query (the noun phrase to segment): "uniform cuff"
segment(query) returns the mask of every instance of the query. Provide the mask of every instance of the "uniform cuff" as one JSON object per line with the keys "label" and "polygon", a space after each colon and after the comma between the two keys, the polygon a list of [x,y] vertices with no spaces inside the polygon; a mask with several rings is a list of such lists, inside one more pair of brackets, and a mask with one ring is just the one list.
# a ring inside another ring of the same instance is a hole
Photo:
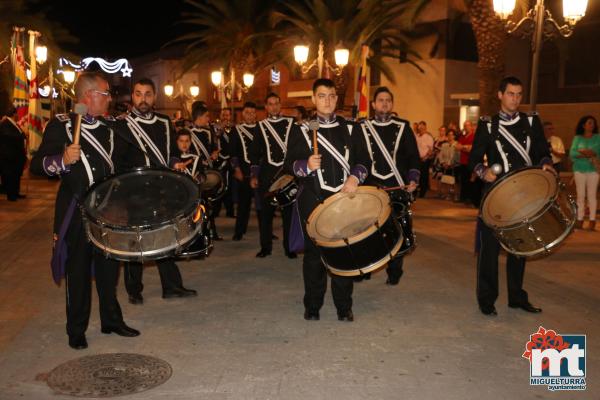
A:
{"label": "uniform cuff", "polygon": [[256,165],[251,165],[250,169],[251,175],[251,177],[256,178],[258,179],[260,171],[260,166]]}
{"label": "uniform cuff", "polygon": [[308,169],[308,160],[296,160],[293,164],[293,171],[295,176],[300,177],[307,177],[310,172]]}
{"label": "uniform cuff", "polygon": [[410,169],[408,172],[407,176],[409,183],[410,181],[419,182],[420,178],[420,174],[421,174],[420,170],[416,169]]}
{"label": "uniform cuff", "polygon": [[480,163],[476,165],[473,170],[478,177],[483,180],[485,175],[487,172],[488,168],[484,165],[481,163]]}
{"label": "uniform cuff", "polygon": [[553,165],[552,159],[549,157],[545,157],[540,160],[539,165],[542,166],[546,164]]}
{"label": "uniform cuff", "polygon": [[364,183],[365,179],[367,178],[368,174],[367,168],[361,164],[356,164],[351,170],[351,175],[355,176],[359,181],[360,184]]}
{"label": "uniform cuff", "polygon": [[233,168],[239,168],[240,164],[239,158],[235,156],[234,156],[230,158],[230,163]]}
{"label": "uniform cuff", "polygon": [[63,158],[63,154],[58,154],[51,156],[47,156],[43,158],[43,168],[45,173],[49,176],[56,176],[71,172],[70,171],[70,165],[64,165]]}

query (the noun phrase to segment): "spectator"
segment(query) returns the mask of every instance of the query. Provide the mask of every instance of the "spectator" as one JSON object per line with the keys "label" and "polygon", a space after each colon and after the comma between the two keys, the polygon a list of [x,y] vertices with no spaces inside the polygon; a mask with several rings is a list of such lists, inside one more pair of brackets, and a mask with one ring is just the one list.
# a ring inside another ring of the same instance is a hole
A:
{"label": "spectator", "polygon": [[8,111],[5,118],[0,124],[0,170],[3,186],[9,201],[15,201],[20,198],[25,198],[25,195],[20,194],[20,181],[26,161],[26,151],[25,147],[26,137],[23,127],[26,116],[16,123],[17,113],[16,108],[11,106]]}
{"label": "spectator", "polygon": [[460,152],[460,165],[458,173],[460,185],[460,201],[466,203],[471,203],[474,199],[474,186],[473,181],[471,178],[471,173],[468,167],[468,162],[475,134],[475,127],[471,121],[468,120],[464,122],[462,135],[459,138],[456,147]]}
{"label": "spectator", "polygon": [[562,168],[561,167],[562,160],[565,155],[565,149],[564,144],[561,138],[555,135],[554,127],[552,122],[544,122],[543,124],[544,134],[548,143],[552,159],[554,169],[558,172],[560,172]]}
{"label": "spectator", "polygon": [[428,190],[429,188],[429,171],[434,154],[434,140],[431,134],[427,130],[427,125],[425,121],[420,121],[418,124],[416,136],[417,145],[419,150],[419,155],[421,160],[420,177],[420,184],[419,197],[423,198]]}
{"label": "spectator", "polygon": [[597,191],[599,178],[599,174],[597,168],[594,164],[594,160],[597,162],[600,151],[600,138],[597,121],[593,116],[588,115],[581,118],[577,125],[574,139],[570,149],[569,155],[573,163],[574,178],[576,183],[577,201],[578,206],[576,228],[582,230],[585,211],[585,200],[587,199],[589,210],[589,230],[595,230],[595,221],[597,205]]}
{"label": "spectator", "polygon": [[[447,135],[447,139],[441,146],[435,162],[438,171],[440,171],[440,187],[439,194],[440,198],[452,199],[456,181],[456,172],[458,165],[459,167],[460,154],[456,149],[455,130],[448,130]],[[455,179],[446,178],[450,176]],[[453,179],[455,183],[451,183]]]}

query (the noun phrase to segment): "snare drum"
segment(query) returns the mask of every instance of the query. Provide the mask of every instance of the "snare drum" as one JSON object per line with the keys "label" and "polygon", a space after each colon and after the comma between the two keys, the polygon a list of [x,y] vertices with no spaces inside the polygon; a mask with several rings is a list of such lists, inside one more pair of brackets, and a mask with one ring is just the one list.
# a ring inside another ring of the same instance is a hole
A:
{"label": "snare drum", "polygon": [[201,231],[202,209],[198,206],[199,190],[197,184],[186,174],[164,169],[139,168],[130,172],[111,177],[95,185],[88,191],[82,204],[84,220],[88,239],[109,257],[125,261],[137,261],[154,260],[173,256],[181,252]]}
{"label": "snare drum", "polygon": [[222,174],[218,170],[210,169],[206,169],[204,172],[204,180],[200,183],[199,188],[202,194],[203,198],[207,199],[208,201],[213,202],[223,197],[227,189],[227,182]]}
{"label": "snare drum", "polygon": [[298,185],[297,185],[294,177],[286,174],[287,175],[283,175],[273,182],[273,184],[269,187],[267,196],[272,196],[271,203],[274,206],[286,207],[293,204],[296,200],[296,195],[298,191]]}
{"label": "snare drum", "polygon": [[484,223],[492,229],[502,246],[509,252],[518,256],[531,256],[548,252],[562,242],[572,230],[576,219],[576,207],[574,199],[570,195],[566,194],[558,178],[553,173],[534,167],[530,167],[509,173],[494,183],[491,189],[484,196],[480,210],[481,217]]}
{"label": "snare drum", "polygon": [[396,218],[402,230],[404,239],[401,247],[395,257],[403,256],[413,251],[416,246],[416,236],[413,231],[412,226],[412,216],[411,205],[413,201],[412,193],[410,193],[404,190],[398,190],[389,192],[392,207]]}
{"label": "snare drum", "polygon": [[390,259],[399,251],[403,241],[402,231],[394,216],[388,195],[385,191],[369,186],[360,186],[354,194],[340,193],[331,196],[313,210],[306,225],[307,234],[314,242],[321,252],[322,261],[332,274],[344,276],[355,276],[374,271],[385,266]]}

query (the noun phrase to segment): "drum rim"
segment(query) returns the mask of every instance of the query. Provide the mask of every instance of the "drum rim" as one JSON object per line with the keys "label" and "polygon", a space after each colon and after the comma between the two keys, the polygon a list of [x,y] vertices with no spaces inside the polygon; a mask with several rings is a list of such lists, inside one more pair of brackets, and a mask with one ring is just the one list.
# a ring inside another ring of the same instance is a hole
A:
{"label": "drum rim", "polygon": [[164,221],[160,223],[147,224],[143,225],[117,225],[109,223],[104,223],[97,218],[91,215],[86,205],[88,198],[95,189],[100,185],[110,180],[127,174],[140,173],[148,171],[163,172],[184,177],[190,182],[190,188],[196,191],[196,200],[189,206],[175,215],[170,221],[188,217],[195,211],[198,206],[198,200],[200,197],[200,191],[197,185],[190,176],[184,173],[166,168],[160,167],[136,167],[121,173],[108,175],[101,180],[93,184],[85,193],[83,201],[80,205],[84,218],[90,222],[100,226],[108,227],[117,230],[127,230],[128,227],[140,229],[146,231],[151,231],[172,223],[169,221]]}
{"label": "drum rim", "polygon": [[[483,223],[492,228],[497,229],[497,228],[506,229],[520,225],[523,221],[507,225],[500,226],[498,225],[488,224],[483,217],[484,213],[484,209],[486,201],[493,190],[495,186],[517,174],[523,172],[530,170],[537,170],[554,175],[552,172],[546,171],[541,167],[535,166],[529,166],[531,167],[526,167],[512,171],[503,176],[494,182],[492,187],[485,193],[481,200],[481,203],[479,209],[479,216]],[[545,212],[550,205],[556,200],[561,190],[557,190],[552,197],[550,197],[546,203],[534,214],[527,219],[535,219]],[[558,176],[554,176],[557,182],[557,187],[560,188],[560,180]]]}
{"label": "drum rim", "polygon": [[[269,187],[268,192],[269,194],[274,193],[285,188],[289,185],[295,182],[295,178],[293,175],[289,174],[282,174],[282,175],[273,181]],[[286,177],[291,177],[292,179],[284,186],[278,189],[274,189],[273,186],[276,182]]]}
{"label": "drum rim", "polygon": [[[326,199],[313,210],[307,219],[306,226],[307,235],[311,238],[316,245],[327,248],[332,248],[343,247],[347,245],[356,243],[370,236],[378,229],[373,222],[366,230],[345,239],[349,242],[347,243],[342,239],[327,242],[314,238],[315,229],[313,224],[311,224],[311,220],[315,218],[326,206],[340,199],[351,195],[351,193],[346,193],[338,192]],[[380,194],[384,193],[388,201],[383,204],[387,206],[387,213],[383,213],[378,221],[380,226],[384,225],[392,215],[390,200],[386,192],[374,186],[366,186],[359,186],[356,193],[363,192],[372,192]],[[310,235],[312,231],[313,236]]]}

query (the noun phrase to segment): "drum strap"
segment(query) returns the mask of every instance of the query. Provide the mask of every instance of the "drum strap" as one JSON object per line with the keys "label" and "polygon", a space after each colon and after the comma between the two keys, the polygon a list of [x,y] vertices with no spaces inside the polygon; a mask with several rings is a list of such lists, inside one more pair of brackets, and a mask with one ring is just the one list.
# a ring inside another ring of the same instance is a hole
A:
{"label": "drum strap", "polygon": [[109,165],[111,173],[114,173],[114,165],[110,155],[113,151],[114,145],[112,139],[113,134],[111,130],[111,137],[110,146],[111,144],[110,154],[106,150],[98,141],[87,129],[82,127],[81,130],[82,137],[83,137],[91,144],[107,163]]}
{"label": "drum strap", "polygon": [[[133,134],[137,136],[139,141],[145,142],[163,166],[168,167],[168,164],[159,150],[156,145],[139,124],[135,119],[130,116],[127,116],[126,119],[128,121],[128,125],[131,129]],[[144,151],[144,145],[140,148]],[[147,162],[150,161],[146,157]]]}
{"label": "drum strap", "polygon": [[251,164],[248,156],[248,152],[246,143],[244,139],[244,135],[250,139],[251,141],[255,138],[254,137],[246,127],[241,124],[237,126],[242,148],[245,163]]}
{"label": "drum strap", "polygon": [[499,134],[503,136],[520,155],[525,161],[527,166],[531,166],[533,164],[528,152],[530,145],[530,140],[528,136],[527,147],[528,148],[524,148],[514,136],[503,126],[498,121],[498,130]]}
{"label": "drum strap", "polygon": [[322,145],[343,168],[347,175],[350,175],[350,166],[348,162],[340,153],[322,134],[318,132],[317,134],[318,140]]}
{"label": "drum strap", "polygon": [[[386,161],[389,165],[397,181],[400,186],[406,186],[400,174],[394,161],[390,155],[381,138],[372,124],[372,122],[368,120],[365,120],[365,124],[371,135],[374,139],[376,143],[383,155]],[[402,125],[399,130],[397,139],[397,143],[399,143],[403,133],[404,125]],[[367,140],[368,143],[368,137]],[[395,159],[395,153],[394,156]]]}
{"label": "drum strap", "polygon": [[202,153],[202,154],[206,159],[210,166],[212,162],[209,152],[195,132],[194,132],[192,136],[192,142],[194,146],[199,154]]}

